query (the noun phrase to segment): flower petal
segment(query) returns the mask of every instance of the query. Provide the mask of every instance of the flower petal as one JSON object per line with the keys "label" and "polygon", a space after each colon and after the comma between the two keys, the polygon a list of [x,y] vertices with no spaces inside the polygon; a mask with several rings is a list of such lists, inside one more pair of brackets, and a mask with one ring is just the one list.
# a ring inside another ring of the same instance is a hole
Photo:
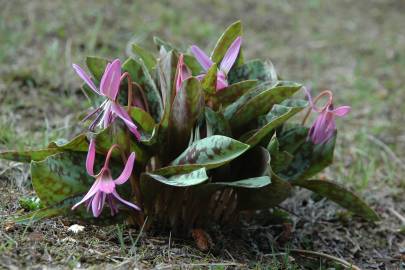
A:
{"label": "flower petal", "polygon": [[80,77],[81,77],[92,90],[98,94],[100,94],[100,93],[97,89],[97,88],[91,79],[89,75],[79,66],[75,64],[72,64],[73,69],[74,69],[79,76]]}
{"label": "flower petal", "polygon": [[191,47],[191,51],[192,53],[203,68],[206,72],[211,67],[213,63],[211,60],[198,46],[194,45],[192,46]]}
{"label": "flower petal", "polygon": [[350,112],[351,111],[351,107],[349,106],[341,106],[331,111],[335,114],[335,115],[340,117],[344,116]]}
{"label": "flower petal", "polygon": [[219,68],[227,74],[230,70],[235,62],[240,50],[241,45],[242,41],[242,39],[239,35],[233,42],[228,49],[222,60]]}
{"label": "flower petal", "polygon": [[78,207],[78,206],[91,198],[98,190],[98,184],[100,182],[96,180],[93,184],[89,191],[88,192],[82,199],[82,200],[75,204],[72,208],[72,210],[73,210]]}
{"label": "flower petal", "polygon": [[100,84],[100,92],[104,95],[115,101],[118,93],[121,79],[121,63],[119,59],[115,59],[111,64],[107,65]]}
{"label": "flower petal", "polygon": [[131,175],[133,168],[134,162],[136,157],[134,152],[132,152],[127,161],[125,167],[120,176],[116,179],[114,181],[116,185],[120,185],[124,183],[128,180]]}
{"label": "flower petal", "polygon": [[120,197],[118,193],[115,191],[111,194],[115,195],[113,196],[122,203],[126,205],[135,209],[136,210],[140,211],[140,208],[134,204],[131,203],[127,201]]}
{"label": "flower petal", "polygon": [[135,136],[137,140],[140,140],[141,135],[137,129],[137,127],[133,122],[129,115],[128,114],[121,106],[116,103],[111,103],[112,105],[112,109],[115,114],[124,121],[128,128]]}
{"label": "flower petal", "polygon": [[86,169],[88,174],[92,176],[94,176],[94,163],[96,151],[95,146],[95,140],[91,138],[88,151],[86,161]]}
{"label": "flower petal", "polygon": [[219,71],[217,74],[216,89],[217,91],[221,90],[225,88],[229,85],[225,75],[222,71]]}
{"label": "flower petal", "polygon": [[106,195],[105,193],[101,192],[97,192],[93,199],[92,204],[92,208],[93,216],[95,217],[99,217],[103,209],[105,201]]}

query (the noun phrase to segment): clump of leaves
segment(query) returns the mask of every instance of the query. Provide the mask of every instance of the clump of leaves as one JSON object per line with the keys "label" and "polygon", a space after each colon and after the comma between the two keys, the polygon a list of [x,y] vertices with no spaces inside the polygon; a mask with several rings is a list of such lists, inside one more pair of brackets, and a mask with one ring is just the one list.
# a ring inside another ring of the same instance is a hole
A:
{"label": "clump of leaves", "polygon": [[[94,108],[82,122],[89,127],[88,131],[70,140],[57,140],[44,149],[0,153],[1,158],[31,163],[32,184],[43,205],[40,209],[14,220],[20,222],[62,215],[86,222],[101,224],[119,223],[128,220],[142,226],[147,219],[147,226],[170,228],[178,232],[206,226],[212,223],[230,223],[237,220],[241,212],[275,207],[288,197],[295,186],[308,189],[335,202],[368,220],[378,220],[377,214],[353,193],[330,181],[310,179],[332,163],[336,136],[335,117],[347,114],[351,109],[346,106],[334,108],[331,91],[323,92],[313,100],[308,92],[309,102],[293,96],[303,88],[301,84],[279,78],[270,61],[255,60],[245,61],[242,50],[242,24],[235,21],[221,36],[209,57],[197,46],[191,46],[191,54],[180,51],[170,44],[155,37],[158,54],[153,54],[135,43],[132,47],[135,57],[122,62],[93,57],[85,59],[90,75],[75,64],[74,69],[84,81],[83,90]],[[286,122],[307,107],[319,115],[312,127]],[[324,96],[330,98],[321,109],[315,105]]]}

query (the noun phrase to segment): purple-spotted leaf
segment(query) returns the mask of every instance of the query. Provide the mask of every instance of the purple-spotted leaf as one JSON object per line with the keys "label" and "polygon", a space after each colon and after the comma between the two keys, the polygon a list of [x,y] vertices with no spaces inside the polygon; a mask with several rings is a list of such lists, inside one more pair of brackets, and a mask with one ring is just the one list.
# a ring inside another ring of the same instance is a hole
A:
{"label": "purple-spotted leaf", "polygon": [[358,215],[368,220],[373,221],[378,221],[379,218],[376,212],[371,208],[361,199],[357,195],[350,191],[335,183],[324,180],[301,180],[293,183],[293,184],[310,190],[328,199],[333,201],[341,206]]}
{"label": "purple-spotted leaf", "polygon": [[180,187],[187,187],[197,185],[205,182],[209,179],[206,173],[206,172],[205,168],[201,168],[188,173],[182,174],[170,176],[171,177],[165,177],[161,175],[151,173],[147,173],[147,174],[151,180],[152,179],[161,183],[169,186]]}
{"label": "purple-spotted leaf", "polygon": [[249,146],[231,138],[219,135],[214,135],[195,142],[190,146],[177,158],[168,167],[164,167],[154,172],[155,174],[166,175],[171,175],[185,173],[201,168],[206,168],[207,170],[219,167],[231,161],[241,155],[248,150]]}
{"label": "purple-spotted leaf", "polygon": [[0,159],[4,159],[16,161],[21,162],[27,162],[44,160],[46,158],[57,153],[65,151],[72,151],[83,152],[87,151],[88,147],[88,143],[84,134],[82,134],[77,136],[70,141],[65,140],[61,139],[51,143],[48,148],[36,150],[11,151],[6,151],[0,152]]}
{"label": "purple-spotted leaf", "polygon": [[290,118],[305,108],[309,104],[303,100],[286,100],[281,104],[275,104],[270,112],[264,117],[260,128],[256,130],[254,134],[250,135],[244,142],[250,145],[250,146],[254,146],[261,142],[261,140],[269,134],[277,127],[281,125]]}
{"label": "purple-spotted leaf", "polygon": [[259,177],[255,177],[236,181],[226,182],[218,182],[210,183],[210,185],[225,187],[237,188],[241,188],[254,189],[265,187],[271,183],[271,178],[268,176],[261,176]]}
{"label": "purple-spotted leaf", "polygon": [[205,111],[206,129],[207,137],[214,135],[222,135],[230,137],[231,135],[231,131],[230,126],[227,120],[226,120],[221,112],[216,112],[211,109],[212,108],[206,107],[205,106]]}

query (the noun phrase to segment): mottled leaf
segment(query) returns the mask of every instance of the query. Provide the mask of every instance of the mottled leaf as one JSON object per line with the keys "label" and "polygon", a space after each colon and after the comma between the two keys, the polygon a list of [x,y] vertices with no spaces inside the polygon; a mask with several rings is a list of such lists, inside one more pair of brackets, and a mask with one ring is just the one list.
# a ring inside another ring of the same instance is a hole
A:
{"label": "mottled leaf", "polygon": [[221,36],[217,42],[211,56],[212,61],[219,64],[230,46],[237,37],[242,36],[242,25],[240,21],[237,21],[229,26]]}
{"label": "mottled leaf", "polygon": [[205,117],[206,121],[207,137],[214,135],[222,135],[230,137],[231,135],[231,130],[229,124],[221,112],[216,112],[211,109],[212,108],[206,107],[205,108]]}
{"label": "mottled leaf", "polygon": [[132,44],[132,50],[145,64],[145,65],[148,69],[150,72],[156,65],[156,60],[153,54],[136,44]]}
{"label": "mottled leaf", "polygon": [[[263,91],[260,88],[252,94],[249,92],[240,98],[244,100],[246,99],[245,95],[249,96],[253,95],[254,96],[241,104],[237,101],[226,108],[224,115],[229,120],[231,125],[233,129],[237,129],[243,127],[244,125],[257,118],[261,115],[265,114],[272,108],[274,104],[277,104],[288,98],[298,91],[301,87],[301,85],[296,83],[288,82],[284,82],[283,84],[271,87]],[[232,106],[236,106],[236,112],[234,107]]]}
{"label": "mottled leaf", "polygon": [[282,105],[275,104],[270,112],[264,117],[262,125],[259,129],[244,142],[252,146],[256,145],[271,132],[277,127],[281,125],[290,118],[294,115],[299,112],[307,106],[307,102],[303,100],[285,100],[289,102],[283,102]]}
{"label": "mottled leaf", "polygon": [[218,182],[210,183],[210,185],[220,186],[236,188],[242,188],[255,189],[264,187],[270,184],[271,180],[269,176],[260,176],[262,177],[257,177],[235,181],[229,182]]}
{"label": "mottled leaf", "polygon": [[[122,66],[122,69],[130,74],[132,81],[135,81],[142,89],[147,101],[151,115],[157,123],[159,121],[163,112],[163,105],[161,97],[159,92],[147,68],[141,59],[139,62],[133,59],[127,59]],[[139,91],[139,89],[136,90]]]}
{"label": "mottled leaf", "polygon": [[296,185],[303,187],[312,191],[333,201],[343,207],[364,218],[371,221],[378,221],[379,218],[376,212],[371,208],[361,199],[357,195],[335,183],[330,182],[325,180],[301,180],[294,183]]}
{"label": "mottled leaf", "polygon": [[227,87],[216,93],[215,98],[217,105],[217,107],[225,107],[229,105],[256,86],[257,82],[256,80],[246,80],[248,81],[243,81],[233,84],[232,84]]}
{"label": "mottled leaf", "polygon": [[189,172],[201,168],[212,169],[225,164],[236,158],[245,152],[249,147],[249,146],[231,138],[218,135],[214,135],[195,142],[190,146],[177,158],[171,163],[171,166],[162,168],[156,171],[155,174],[166,175],[170,175]]}
{"label": "mottled leaf", "polygon": [[201,84],[203,90],[210,94],[214,94],[216,92],[217,74],[218,68],[216,63],[214,63],[209,69],[206,74],[202,80]]}
{"label": "mottled leaf", "polygon": [[240,66],[234,68],[229,72],[228,77],[228,82],[231,84],[237,83],[241,81],[248,80],[257,80],[263,82],[269,81],[276,82],[277,78],[274,67],[270,61],[264,61],[256,59],[257,60],[252,60]]}
{"label": "mottled leaf", "polygon": [[51,143],[48,148],[37,150],[10,151],[6,151],[0,152],[0,158],[3,159],[11,160],[20,162],[24,162],[39,161],[57,153],[62,152],[66,150],[74,151],[83,152],[87,151],[88,147],[88,143],[84,134],[80,134],[82,135],[77,136],[70,141],[63,140],[61,139],[56,142]]}
{"label": "mottled leaf", "polygon": [[147,173],[147,174],[150,178],[166,185],[178,187],[187,187],[200,184],[208,180],[209,179],[206,173],[206,172],[205,168],[201,168],[188,173],[182,174],[170,176],[171,177],[166,177],[156,174],[151,173]]}

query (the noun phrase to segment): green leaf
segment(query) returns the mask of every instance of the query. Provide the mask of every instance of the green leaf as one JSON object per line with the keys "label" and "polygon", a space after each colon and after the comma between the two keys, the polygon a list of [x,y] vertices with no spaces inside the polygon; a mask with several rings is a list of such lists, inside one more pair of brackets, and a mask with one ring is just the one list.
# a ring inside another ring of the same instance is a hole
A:
{"label": "green leaf", "polygon": [[192,77],[183,82],[181,89],[179,90],[174,99],[170,116],[169,125],[169,139],[170,151],[175,157],[187,147],[190,137],[191,132],[204,107],[204,99],[201,84],[196,78]]}
{"label": "green leaf", "polygon": [[248,80],[246,81],[242,81],[228,86],[220,91],[216,92],[215,98],[218,105],[219,106],[225,107],[229,105],[256,86],[257,82],[256,80]]}
{"label": "green leaf", "polygon": [[231,138],[219,135],[214,135],[195,142],[190,146],[176,159],[171,164],[171,166],[162,168],[154,172],[155,174],[166,175],[170,175],[189,172],[201,168],[205,167],[207,170],[219,167],[229,162],[244,153],[249,147],[249,146]]}
{"label": "green leaf", "polygon": [[270,61],[264,61],[258,59],[252,60],[240,66],[232,68],[228,75],[228,82],[231,84],[237,83],[241,81],[248,80],[257,80],[263,82],[269,81],[276,82],[278,79],[274,67]]}
{"label": "green leaf", "polygon": [[210,94],[214,94],[216,92],[217,74],[218,68],[216,63],[214,63],[209,69],[203,79],[201,83],[202,87],[203,90]]}
{"label": "green leaf", "polygon": [[264,187],[270,184],[271,180],[269,176],[260,176],[262,177],[257,177],[240,180],[231,182],[217,182],[211,183],[208,185],[222,186],[236,188],[242,188],[255,189]]}
{"label": "green leaf", "polygon": [[279,142],[278,142],[276,134],[274,134],[267,147],[267,149],[270,153],[271,157],[271,167],[274,172],[277,173],[287,168],[290,164],[294,157],[294,156],[289,153],[286,151],[280,151],[279,146]]}
{"label": "green leaf", "polygon": [[243,96],[238,100],[234,103],[227,107],[224,114],[227,120],[228,118],[233,129],[239,129],[253,120],[257,118],[261,115],[266,114],[273,106],[275,104],[279,103],[288,98],[298,91],[301,87],[301,85],[296,83],[290,82],[286,82],[283,84],[268,88],[266,86],[264,89],[258,88],[258,90],[249,92]]}
{"label": "green leaf", "polygon": [[167,178],[158,174],[148,173],[147,174],[150,178],[151,179],[155,180],[163,184],[176,187],[187,187],[197,185],[202,183],[208,180],[209,179],[206,173],[206,172],[205,168],[201,168],[196,170],[195,170],[188,173],[178,175],[174,175],[170,177]]}
{"label": "green leaf", "polygon": [[104,58],[94,57],[86,57],[86,64],[89,70],[94,77],[98,82],[100,82],[103,74],[108,63],[108,60]]}
{"label": "green leaf", "polygon": [[94,179],[86,173],[85,167],[86,153],[74,153],[66,152],[51,156],[42,161],[35,161],[31,162],[31,174],[33,187],[37,195],[45,206],[49,206],[62,201],[67,198],[73,196],[87,192],[94,181]]}
{"label": "green leaf", "polygon": [[[132,81],[136,82],[141,86],[146,98],[149,108],[151,115],[157,123],[159,121],[163,112],[163,106],[159,91],[158,90],[155,83],[150,74],[147,68],[141,59],[139,62],[133,59],[127,59],[122,66],[122,69],[130,74]],[[139,89],[136,90],[139,91]]]}
{"label": "green leaf", "polygon": [[156,60],[153,54],[136,44],[132,44],[132,50],[145,64],[145,65],[148,69],[150,72],[156,65]]}
{"label": "green leaf", "polygon": [[380,219],[375,211],[368,206],[365,202],[356,195],[350,191],[346,189],[335,183],[323,180],[301,180],[293,184],[310,190],[333,201],[343,207],[364,218],[371,221],[377,221]]}
{"label": "green leaf", "polygon": [[44,160],[46,158],[57,153],[62,152],[67,150],[71,151],[86,152],[88,148],[88,143],[85,135],[83,134],[77,136],[68,142],[65,140],[59,140],[50,144],[48,148],[37,150],[10,151],[6,151],[0,152],[0,158],[10,160],[21,162],[27,162]]}
{"label": "green leaf", "polygon": [[201,66],[195,58],[194,56],[187,54],[183,54],[184,63],[185,63],[187,67],[191,70],[193,76],[196,76],[202,73],[202,68]]}
{"label": "green leaf", "polygon": [[221,36],[217,42],[214,49],[212,54],[211,59],[214,63],[220,63],[227,51],[230,46],[237,37],[242,36],[242,25],[240,21],[237,21],[229,26]]}
{"label": "green leaf", "polygon": [[306,141],[302,144],[299,147],[295,152],[290,152],[294,157],[289,166],[285,169],[280,172],[279,175],[284,178],[290,181],[303,180],[308,178],[312,176],[321,171],[332,163],[333,159],[333,155],[336,138],[336,132],[327,142],[320,144],[315,145],[310,141]]}
{"label": "green leaf", "polygon": [[238,208],[240,211],[247,210],[255,210],[272,208],[277,206],[289,196],[291,191],[291,185],[287,182],[273,174],[271,178],[271,184],[270,184],[258,189],[242,189],[238,191]]}
{"label": "green leaf", "polygon": [[205,111],[204,109],[205,114],[207,133],[207,138],[208,136],[217,135],[222,135],[226,136],[231,137],[231,131],[229,123],[227,121],[221,112],[216,112],[211,109],[212,108],[206,107],[205,106]]}
{"label": "green leaf", "polygon": [[307,102],[303,100],[287,100],[281,105],[275,104],[270,112],[265,116],[264,121],[264,125],[260,128],[244,142],[252,146],[256,145],[271,132],[277,127],[281,125],[291,117],[299,112],[307,106]]}
{"label": "green leaf", "polygon": [[[151,115],[140,108],[136,107],[131,107],[131,110],[129,114],[131,117],[138,125],[142,130],[149,133],[153,132],[154,129],[156,124],[154,120]],[[123,109],[127,110],[127,106]]]}
{"label": "green leaf", "polygon": [[174,49],[173,45],[167,42],[156,36],[154,36],[153,39],[154,42],[157,46],[159,51],[163,47],[166,51],[167,52],[168,52],[172,50],[174,50]]}

